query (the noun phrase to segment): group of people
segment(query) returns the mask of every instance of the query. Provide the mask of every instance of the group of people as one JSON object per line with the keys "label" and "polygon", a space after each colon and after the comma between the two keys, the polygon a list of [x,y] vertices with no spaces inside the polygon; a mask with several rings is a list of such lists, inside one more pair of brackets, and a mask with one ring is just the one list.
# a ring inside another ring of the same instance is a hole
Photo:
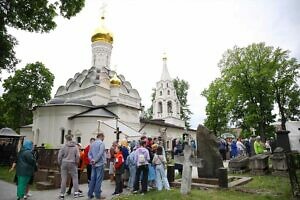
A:
{"label": "group of people", "polygon": [[66,191],[67,175],[69,173],[72,179],[67,194],[71,194],[71,189],[74,185],[74,196],[75,198],[84,196],[78,185],[80,175],[85,165],[87,169],[88,185],[88,198],[105,199],[102,193],[101,187],[104,176],[104,170],[107,164],[109,167],[109,173],[111,182],[115,183],[115,192],[111,195],[120,195],[125,187],[130,191],[134,193],[139,193],[143,194],[147,192],[149,188],[153,188],[155,187],[159,190],[165,189],[168,190],[170,189],[169,183],[165,172],[166,158],[164,149],[161,144],[160,140],[156,138],[152,139],[145,136],[141,137],[138,142],[131,142],[130,147],[125,139],[120,141],[120,143],[114,142],[109,150],[106,152],[103,133],[99,133],[96,139],[92,138],[90,140],[90,144],[82,151],[80,151],[81,145],[73,141],[72,140],[72,135],[66,135],[66,143],[60,150],[58,156],[58,164],[60,165],[61,173],[61,189],[59,197],[60,199],[64,199]]}
{"label": "group of people", "polygon": [[[134,142],[129,145],[126,140],[122,140],[119,146],[115,141],[112,145],[110,149],[110,159],[109,157],[110,165],[109,163],[110,168],[109,173],[112,181],[115,179],[116,186],[113,195],[118,195],[122,193],[125,186],[128,190],[134,193],[139,193],[143,194],[147,192],[149,188],[155,188],[155,187],[159,190],[165,189],[168,190],[170,189],[169,183],[165,172],[166,160],[166,156],[164,149],[161,144],[159,139],[155,138],[154,139],[143,136],[138,142]],[[140,182],[141,184],[141,191],[140,188]]]}
{"label": "group of people", "polygon": [[236,139],[228,138],[224,139],[222,138],[218,138],[219,145],[218,148],[223,160],[228,160],[232,158],[234,158],[241,155],[248,156],[252,156],[257,154],[261,154],[267,152],[272,153],[272,152],[275,148],[275,142],[273,138],[267,139],[265,143],[261,140],[260,136],[256,136],[249,139],[245,138],[245,139],[240,138]]}

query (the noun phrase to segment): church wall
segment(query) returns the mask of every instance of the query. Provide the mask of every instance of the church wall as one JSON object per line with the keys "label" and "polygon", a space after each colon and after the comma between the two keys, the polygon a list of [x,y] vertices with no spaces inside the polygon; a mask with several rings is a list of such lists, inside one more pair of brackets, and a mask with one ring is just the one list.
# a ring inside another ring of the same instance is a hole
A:
{"label": "church wall", "polygon": [[33,141],[34,137],[33,136],[32,127],[21,127],[20,130],[20,135],[25,136],[25,140],[26,139]]}
{"label": "church wall", "polygon": [[43,143],[51,144],[49,145],[54,148],[60,146],[61,146],[61,135],[63,128],[66,135],[70,129],[71,131],[71,124],[67,117],[69,117],[76,114],[84,111],[88,109],[87,107],[77,106],[59,106],[37,107],[33,113],[34,117],[33,118],[33,125],[32,129],[34,134],[33,139],[34,144],[40,145]]}
{"label": "church wall", "polygon": [[137,109],[124,106],[110,106],[112,107],[107,107],[107,109],[114,113],[118,116],[119,116],[120,120],[125,122],[128,123],[139,123],[140,111],[141,110],[137,110]]}

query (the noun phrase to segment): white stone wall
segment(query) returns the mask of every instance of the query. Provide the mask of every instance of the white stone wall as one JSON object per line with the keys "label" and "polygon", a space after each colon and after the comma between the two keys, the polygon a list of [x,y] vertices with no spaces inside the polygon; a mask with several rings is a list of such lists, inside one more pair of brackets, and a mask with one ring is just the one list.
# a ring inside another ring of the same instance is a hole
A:
{"label": "white stone wall", "polygon": [[33,125],[32,130],[34,134],[33,139],[34,144],[41,145],[42,143],[46,143],[51,144],[52,147],[56,147],[60,145],[61,133],[62,129],[64,129],[67,135],[68,130],[72,130],[72,124],[68,117],[84,111],[88,109],[87,107],[79,106],[72,106],[57,106],[37,107],[33,114]]}
{"label": "white stone wall", "polygon": [[34,136],[32,131],[32,127],[23,127],[21,128],[20,129],[20,135],[25,136],[25,140],[26,139],[33,141],[34,140]]}

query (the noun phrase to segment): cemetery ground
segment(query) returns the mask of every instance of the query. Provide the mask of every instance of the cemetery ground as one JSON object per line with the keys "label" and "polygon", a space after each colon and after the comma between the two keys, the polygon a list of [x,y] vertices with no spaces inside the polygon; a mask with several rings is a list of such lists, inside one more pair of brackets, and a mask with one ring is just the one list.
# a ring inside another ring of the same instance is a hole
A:
{"label": "cemetery ground", "polygon": [[[279,200],[285,200],[292,199],[292,194],[289,180],[288,176],[284,177],[270,175],[260,176],[253,176],[250,174],[243,174],[239,176],[248,176],[253,177],[253,180],[248,183],[244,185],[228,189],[193,189],[189,195],[180,195],[180,188],[174,188],[170,191],[161,191],[151,190],[143,196],[139,194],[135,195],[122,195],[113,199],[126,200],[140,200],[141,198],[144,200],[164,199],[167,200],[177,200],[181,199],[188,200],[200,199],[215,200],[223,200],[227,199],[234,200],[272,200],[270,199]],[[9,167],[0,166],[0,179],[11,183],[13,182],[14,172],[10,173],[8,171]],[[49,191],[38,191],[41,193]],[[54,193],[56,194],[58,190],[57,188]],[[86,187],[84,191],[88,191]],[[32,190],[34,190],[34,184]],[[85,197],[80,199],[86,199]],[[233,174],[236,176],[238,174]]]}

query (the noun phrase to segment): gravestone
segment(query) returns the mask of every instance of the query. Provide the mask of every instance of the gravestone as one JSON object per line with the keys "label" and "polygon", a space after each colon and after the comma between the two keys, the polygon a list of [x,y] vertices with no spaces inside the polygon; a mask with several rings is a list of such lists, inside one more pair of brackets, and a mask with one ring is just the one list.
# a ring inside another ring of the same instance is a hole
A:
{"label": "gravestone", "polygon": [[247,171],[248,169],[249,162],[249,158],[246,156],[239,156],[235,158],[234,158],[229,161],[228,167],[231,172],[236,173],[242,173]]}
{"label": "gravestone", "polygon": [[183,151],[184,155],[183,156],[175,155],[174,157],[175,163],[178,163],[183,165],[183,169],[181,185],[181,194],[183,194],[185,195],[189,193],[191,189],[192,175],[192,166],[200,168],[203,167],[203,160],[199,158],[196,158],[192,156],[192,148],[191,146],[186,144]]}
{"label": "gravestone", "polygon": [[218,147],[218,142],[216,136],[208,130],[205,126],[201,125],[199,125],[197,129],[197,157],[202,158],[203,160],[203,168],[198,168],[198,177],[201,178],[218,178],[218,169],[224,167],[223,164],[222,158],[219,152]]}
{"label": "gravestone", "polygon": [[266,175],[264,174],[268,173],[269,165],[268,160],[269,156],[265,154],[257,154],[257,155],[250,157],[249,160],[250,161],[249,168],[251,169],[251,173],[257,175]]}
{"label": "gravestone", "polygon": [[286,154],[284,153],[284,149],[281,147],[277,147],[274,151],[272,155],[271,154],[270,159],[272,163],[272,168],[273,170],[272,174],[277,175],[283,175],[287,174],[287,170],[288,170]]}

